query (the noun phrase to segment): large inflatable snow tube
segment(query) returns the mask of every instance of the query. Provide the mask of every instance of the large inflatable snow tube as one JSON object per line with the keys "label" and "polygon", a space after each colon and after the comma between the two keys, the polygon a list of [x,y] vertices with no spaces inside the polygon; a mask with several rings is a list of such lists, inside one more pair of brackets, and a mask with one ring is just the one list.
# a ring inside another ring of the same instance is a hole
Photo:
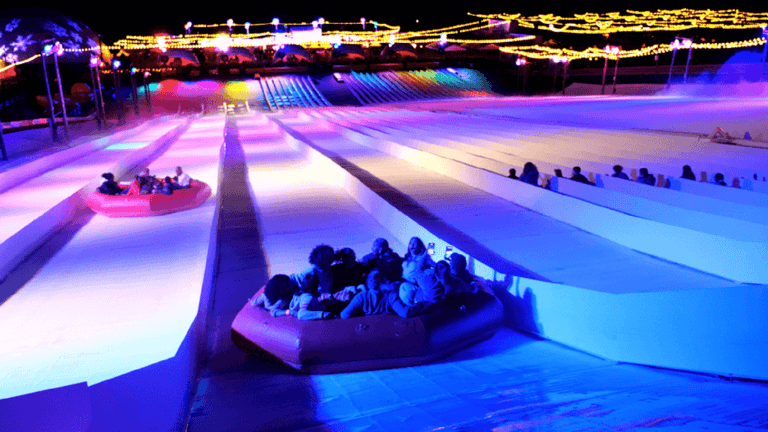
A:
{"label": "large inflatable snow tube", "polygon": [[194,208],[199,206],[209,198],[212,192],[209,186],[204,182],[192,180],[189,188],[174,190],[170,196],[158,193],[142,195],[105,195],[96,190],[85,200],[89,208],[98,213],[111,217],[122,217],[155,216]]}
{"label": "large inflatable snow tube", "polygon": [[503,323],[503,308],[498,299],[491,294],[481,292],[474,294],[462,294],[446,301],[428,313],[407,319],[394,315],[378,315],[341,319],[301,321],[292,316],[272,317],[267,310],[246,304],[233,321],[231,331],[233,343],[246,353],[268,352],[295,369],[309,373],[334,373],[402,367],[422,364],[455,352],[492,336]]}

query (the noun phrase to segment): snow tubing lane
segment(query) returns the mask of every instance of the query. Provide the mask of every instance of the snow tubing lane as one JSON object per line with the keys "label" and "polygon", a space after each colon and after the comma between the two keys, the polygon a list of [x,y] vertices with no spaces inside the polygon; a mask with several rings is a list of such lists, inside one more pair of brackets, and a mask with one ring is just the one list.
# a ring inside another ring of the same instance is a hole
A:
{"label": "snow tubing lane", "polygon": [[439,308],[425,314],[406,319],[395,315],[378,315],[341,319],[302,321],[293,316],[272,317],[267,310],[246,304],[233,321],[231,330],[233,343],[246,353],[268,352],[293,368],[308,373],[322,374],[402,367],[423,364],[452,353],[489,338],[501,327],[503,320],[503,308],[499,300],[491,294],[481,292],[474,294],[461,294],[440,304]]}
{"label": "snow tubing lane", "polygon": [[86,203],[90,209],[97,213],[112,217],[135,217],[156,216],[198,207],[208,199],[212,192],[209,186],[204,182],[192,180],[189,188],[174,190],[171,196],[159,193],[142,195],[106,195],[96,191],[87,197]]}

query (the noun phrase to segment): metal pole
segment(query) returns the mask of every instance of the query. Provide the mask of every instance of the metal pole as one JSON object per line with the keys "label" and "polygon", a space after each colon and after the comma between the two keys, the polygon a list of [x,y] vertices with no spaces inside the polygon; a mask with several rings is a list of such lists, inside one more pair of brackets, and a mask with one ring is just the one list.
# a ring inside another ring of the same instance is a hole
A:
{"label": "metal pole", "polygon": [[1,120],[0,122],[0,150],[1,156],[0,160],[4,160],[2,161],[8,160],[8,156],[6,150],[4,139],[2,124]]}
{"label": "metal pole", "polygon": [[103,124],[106,126],[107,122],[105,108],[105,104],[102,90],[102,86],[100,78],[100,68],[98,67],[94,67],[94,72],[96,76],[96,82],[97,86],[99,103],[99,107]]}
{"label": "metal pole", "polygon": [[523,81],[523,93],[524,95],[526,91],[526,87],[527,69],[528,69],[527,62],[524,66]]}
{"label": "metal pole", "polygon": [[766,58],[767,60],[768,52],[768,39],[766,39],[766,31],[764,28],[763,32],[764,48],[763,52],[762,65],[762,71],[760,81],[762,81],[765,74]]}
{"label": "metal pole", "polygon": [[148,85],[146,79],[147,78],[146,73],[143,77],[143,80],[145,95],[146,102],[148,106],[148,113],[152,111],[150,95]]}
{"label": "metal pole", "polygon": [[684,83],[688,82],[687,81],[687,78],[689,67],[690,62],[692,54],[693,47],[691,43],[691,46],[689,47],[689,51],[687,59],[686,67],[684,75]]}
{"label": "metal pole", "polygon": [[762,81],[763,77],[765,74],[766,57],[768,54],[768,40],[767,41],[764,37],[764,46],[762,64],[762,72],[760,80]]}
{"label": "metal pole", "polygon": [[132,89],[132,93],[133,99],[134,109],[136,116],[139,116],[138,96],[137,91],[135,79],[135,74],[132,72],[130,76],[131,83]]}
{"label": "metal pole", "polygon": [[45,55],[44,50],[41,54],[41,59],[42,61],[46,88],[48,96],[50,113],[49,122],[51,128],[52,140],[58,143],[59,139],[57,133],[55,119],[55,114],[52,96],[50,88],[50,85],[47,73],[47,69]]}
{"label": "metal pole", "polygon": [[59,91],[61,106],[62,104],[62,111],[64,123],[64,135],[66,140],[69,140],[68,129],[68,121],[66,109],[66,104],[64,99],[63,88],[58,65],[58,55],[55,51],[53,54],[55,68]]}
{"label": "metal pole", "polygon": [[617,74],[617,70],[618,68],[619,58],[617,54],[615,65],[613,80],[613,89],[612,93],[615,94],[616,92]]}
{"label": "metal pole", "polygon": [[568,61],[565,61],[563,65],[563,78],[562,91],[562,95],[565,95],[565,91],[567,75]]}
{"label": "metal pole", "polygon": [[94,74],[94,69],[91,65],[90,70],[90,75],[92,83],[93,95],[96,111],[97,109],[97,124],[99,129],[102,129],[102,122],[101,113],[99,105],[100,105],[98,94],[96,90],[96,86]]}
{"label": "metal pole", "polygon": [[607,70],[608,59],[607,55],[606,55],[604,63],[604,68],[602,78],[602,84],[601,95],[605,95],[605,89]]}
{"label": "metal pole", "polygon": [[123,125],[125,121],[124,118],[124,103],[120,86],[120,82],[119,75],[117,68],[113,68],[113,77],[116,96],[119,108],[118,107],[119,113],[119,124]]}
{"label": "metal pole", "polygon": [[552,90],[553,95],[556,91],[556,83],[558,75],[557,66],[558,68],[558,63],[554,63],[555,70],[553,75],[554,77],[553,85]]}
{"label": "metal pole", "polygon": [[675,48],[673,48],[672,60],[671,62],[669,75],[668,77],[667,88],[669,88],[671,84],[671,80],[673,73],[673,69],[675,58],[676,53],[677,49]]}

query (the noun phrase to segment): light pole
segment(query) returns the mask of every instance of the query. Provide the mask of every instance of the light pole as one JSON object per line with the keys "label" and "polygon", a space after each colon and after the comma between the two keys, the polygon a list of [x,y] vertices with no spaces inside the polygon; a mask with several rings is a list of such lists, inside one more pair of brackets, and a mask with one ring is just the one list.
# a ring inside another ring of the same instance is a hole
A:
{"label": "light pole", "polygon": [[118,70],[121,64],[120,60],[114,60],[112,64],[113,68],[113,74],[114,86],[117,100],[119,108],[118,109],[119,121],[118,119],[119,124],[124,124],[124,107],[123,100],[120,83],[119,74]]}
{"label": "light pole", "polygon": [[[567,57],[559,56],[554,56],[552,59],[553,64],[554,63],[555,67],[553,85],[552,91],[554,95],[555,91],[556,93],[556,85],[558,74],[557,66],[559,63],[563,63],[567,62]],[[563,82],[563,87],[565,86],[565,82]]]}
{"label": "light pole", "polygon": [[52,45],[44,45],[41,54],[41,58],[42,62],[45,81],[46,88],[48,97],[50,114],[49,119],[49,123],[51,128],[52,140],[58,143],[59,139],[57,133],[56,125],[55,120],[55,114],[52,96],[50,88],[50,85],[47,73],[46,57],[51,54],[53,47]]}
{"label": "light pole", "polygon": [[64,135],[66,140],[69,140],[68,129],[68,122],[66,104],[64,98],[63,88],[61,79],[60,72],[58,65],[58,57],[63,54],[63,46],[57,41],[54,46],[53,52],[54,62],[59,91],[60,100],[62,107],[62,112],[64,123]]}
{"label": "light pole", "polygon": [[569,59],[566,57],[562,57],[563,63],[563,78],[562,91],[562,95],[565,95],[566,82],[567,78],[567,70],[569,62]]}
{"label": "light pole", "polygon": [[[674,62],[677,49],[680,48],[690,48],[692,45],[692,40],[688,39],[676,38],[670,45],[673,51],[672,60],[670,67],[670,70],[668,78],[667,88],[671,87],[671,80],[673,73]],[[690,51],[689,53],[688,61],[690,61]],[[687,66],[686,68],[686,79],[687,77]]]}
{"label": "light pole", "polygon": [[94,75],[94,69],[99,63],[98,57],[92,56],[90,60],[90,67],[89,67],[92,84],[93,94],[94,101],[97,112],[97,120],[98,128],[102,130],[101,105],[99,95],[97,92],[96,81]]}
{"label": "light pole", "polygon": [[184,26],[187,35],[188,33],[188,36],[191,32],[192,23],[193,22],[189,21]]}
{"label": "light pole", "polygon": [[689,67],[690,62],[692,54],[693,47],[691,39],[683,39],[683,47],[687,48],[689,49],[684,76],[684,83],[688,82],[687,81],[687,78]]}
{"label": "light pole", "polygon": [[100,68],[102,63],[98,57],[92,57],[91,64],[93,66],[96,77],[96,83],[98,91],[99,107],[103,124],[106,126],[106,119],[105,104],[102,90],[102,86],[100,78]]}
{"label": "light pole", "polygon": [[275,27],[275,33],[279,32],[278,31],[278,27],[280,22],[278,18],[273,18],[272,23]]}
{"label": "light pole", "polygon": [[248,37],[250,35],[249,30],[251,23],[249,22],[245,22],[244,26],[246,31]]}
{"label": "light pole", "polygon": [[[520,79],[520,70],[521,66],[525,66],[527,62],[525,58],[520,58],[516,59],[517,72],[516,87],[517,88],[519,89]],[[523,91],[524,93],[524,89],[523,87]]]}
{"label": "light pole", "polygon": [[[604,67],[602,79],[602,83],[601,94],[605,95],[605,87],[608,61],[611,54],[617,55],[620,49],[619,47],[607,45],[604,49],[605,55]],[[614,86],[616,79],[614,75]],[[618,55],[617,57],[617,64],[618,62]]]}
{"label": "light pole", "polygon": [[8,158],[4,141],[3,133],[2,128],[2,122],[0,122],[0,153],[1,155],[0,160],[4,160],[2,161],[8,160]]}
{"label": "light pole", "polygon": [[762,64],[762,71],[760,79],[760,81],[762,81],[765,74],[765,69],[766,61],[768,54],[768,26],[764,26],[763,28],[762,26],[762,33],[764,42],[764,46]]}
{"label": "light pole", "polygon": [[134,109],[136,116],[139,116],[138,96],[137,91],[135,78],[135,74],[138,70],[134,67],[132,67],[130,72],[130,76],[132,91],[133,101],[134,105]]}
{"label": "light pole", "polygon": [[362,25],[362,29],[365,30],[365,26],[366,20],[365,18],[360,18],[360,21]]}
{"label": "light pole", "polygon": [[233,19],[229,19],[227,20],[227,24],[229,31],[229,33],[232,34],[232,27],[234,23]]}
{"label": "light pole", "polygon": [[152,112],[151,102],[149,90],[147,82],[147,78],[150,76],[150,72],[146,71],[145,71],[143,75],[143,82],[145,94],[145,98],[148,106],[148,112]]}
{"label": "light pole", "polygon": [[56,70],[56,78],[59,82],[59,98],[61,101],[61,114],[64,119],[64,139],[69,140],[69,121],[67,118],[67,105],[64,99],[64,88],[61,84],[61,75],[59,72],[59,56],[64,54],[64,48],[59,41],[55,41],[57,42],[53,45],[53,65]]}
{"label": "light pole", "polygon": [[617,72],[618,68],[619,58],[618,54],[620,50],[620,47],[614,47],[616,51],[616,56],[614,72],[613,81],[613,87],[612,94],[615,94],[616,92],[617,76]]}

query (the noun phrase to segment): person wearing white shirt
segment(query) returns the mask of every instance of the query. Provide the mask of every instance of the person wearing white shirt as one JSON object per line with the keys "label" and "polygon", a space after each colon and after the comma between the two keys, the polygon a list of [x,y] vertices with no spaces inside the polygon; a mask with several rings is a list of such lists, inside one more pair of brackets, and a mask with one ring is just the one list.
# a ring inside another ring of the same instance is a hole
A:
{"label": "person wearing white shirt", "polygon": [[179,188],[186,188],[190,187],[190,181],[191,179],[189,175],[183,172],[181,167],[179,165],[176,169],[176,181]]}

